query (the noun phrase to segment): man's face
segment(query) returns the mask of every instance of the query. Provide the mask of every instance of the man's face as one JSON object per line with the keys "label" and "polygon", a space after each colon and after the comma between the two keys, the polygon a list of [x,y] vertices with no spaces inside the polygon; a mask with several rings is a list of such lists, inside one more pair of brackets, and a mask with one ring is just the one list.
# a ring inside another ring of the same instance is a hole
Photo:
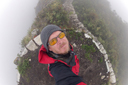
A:
{"label": "man's face", "polygon": [[51,46],[49,44],[49,50],[57,54],[67,54],[70,49],[69,45],[69,41],[67,40],[66,36],[61,39],[58,37],[57,36],[62,32],[60,31],[56,31],[54,32],[53,32],[49,38],[49,41],[48,42],[52,39],[56,37],[57,37],[57,43],[55,45]]}

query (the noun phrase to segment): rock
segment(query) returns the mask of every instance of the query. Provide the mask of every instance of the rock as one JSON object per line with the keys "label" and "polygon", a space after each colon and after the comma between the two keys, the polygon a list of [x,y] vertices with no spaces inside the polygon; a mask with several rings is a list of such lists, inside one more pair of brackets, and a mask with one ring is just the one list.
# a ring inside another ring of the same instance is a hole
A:
{"label": "rock", "polygon": [[104,48],[102,44],[100,44],[99,47],[99,49],[102,54],[106,54],[106,50]]}
{"label": "rock", "polygon": [[73,22],[78,23],[79,23],[79,20],[78,19],[74,19]]}
{"label": "rock", "polygon": [[79,28],[83,28],[84,26],[85,25],[81,24],[80,23]]}
{"label": "rock", "polygon": [[20,74],[18,70],[17,73],[17,82],[20,82]]}
{"label": "rock", "polygon": [[106,50],[104,49],[100,49],[100,51],[102,54],[106,54]]}
{"label": "rock", "polygon": [[78,28],[79,26],[79,25],[83,24],[81,22],[77,22],[76,25]]}
{"label": "rock", "polygon": [[106,62],[108,59],[108,55],[106,54],[104,56]]}
{"label": "rock", "polygon": [[84,26],[81,22],[77,22],[76,25],[78,28],[83,28]]}
{"label": "rock", "polygon": [[21,54],[21,57],[27,53],[29,51],[25,48],[24,48]]}
{"label": "rock", "polygon": [[82,46],[82,44],[79,45]]}
{"label": "rock", "polygon": [[101,76],[101,79],[104,79],[105,77],[105,75]]}
{"label": "rock", "polygon": [[28,60],[31,61],[31,59]]}
{"label": "rock", "polygon": [[83,32],[87,34],[88,32],[87,27],[82,27],[84,28],[80,28],[84,31]]}
{"label": "rock", "polygon": [[112,66],[112,64],[110,63],[108,63],[109,68],[113,67]]}
{"label": "rock", "polygon": [[31,51],[33,51],[38,48],[35,43],[31,40],[27,45],[26,47]]}
{"label": "rock", "polygon": [[20,57],[16,57],[15,61],[14,59],[14,64],[17,65],[19,65],[20,59],[21,61]]}
{"label": "rock", "polygon": [[76,30],[74,31],[76,32],[82,32],[82,29],[78,29]]}
{"label": "rock", "polygon": [[76,44],[74,42],[73,47],[76,47]]}
{"label": "rock", "polygon": [[103,73],[98,74],[101,76],[102,74]]}
{"label": "rock", "polygon": [[116,79],[115,75],[111,75],[110,78],[110,82],[112,83],[116,83]]}
{"label": "rock", "polygon": [[107,73],[110,72],[109,65],[108,67],[108,62],[106,61]]}
{"label": "rock", "polygon": [[85,36],[85,38],[91,38],[88,34],[84,34]]}
{"label": "rock", "polygon": [[92,42],[95,43],[96,47],[99,49],[100,49],[99,44],[100,43],[97,43],[93,38]]}
{"label": "rock", "polygon": [[36,37],[38,30],[39,29],[34,29],[31,33],[32,38],[34,38],[35,35]]}
{"label": "rock", "polygon": [[42,43],[40,37],[40,35],[38,35],[38,36],[34,38],[34,41],[40,46]]}
{"label": "rock", "polygon": [[98,40],[96,36],[95,38],[94,36],[93,41],[95,41],[95,43],[99,44],[97,45],[101,44]]}
{"label": "rock", "polygon": [[74,14],[69,16],[73,19],[79,18],[77,16],[77,15],[78,14]]}

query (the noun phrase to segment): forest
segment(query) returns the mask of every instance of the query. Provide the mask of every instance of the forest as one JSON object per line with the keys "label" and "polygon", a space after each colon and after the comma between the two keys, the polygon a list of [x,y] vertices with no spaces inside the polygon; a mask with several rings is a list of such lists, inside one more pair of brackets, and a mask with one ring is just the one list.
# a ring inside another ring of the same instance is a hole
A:
{"label": "forest", "polygon": [[98,37],[98,39],[103,45],[107,51],[109,58],[112,63],[114,70],[117,76],[117,77],[118,84],[121,85],[121,81],[120,83],[118,80],[121,80],[121,78],[125,71],[121,69],[121,66],[119,60],[122,64],[121,57],[122,56],[121,50],[123,47],[122,41],[124,36],[123,35],[125,31],[128,27],[128,23],[124,21],[123,22],[120,16],[119,17],[115,10],[112,11],[110,7],[110,3],[106,0],[74,0],[73,3],[74,8],[77,14],[79,19],[89,31],[91,31],[92,34],[94,34],[94,36]]}

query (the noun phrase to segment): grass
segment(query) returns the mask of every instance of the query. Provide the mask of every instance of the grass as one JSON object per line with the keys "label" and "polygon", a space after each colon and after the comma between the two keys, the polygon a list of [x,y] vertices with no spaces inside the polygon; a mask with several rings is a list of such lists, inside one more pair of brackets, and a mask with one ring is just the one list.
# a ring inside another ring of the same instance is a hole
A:
{"label": "grass", "polygon": [[77,37],[74,37],[78,40],[79,37],[83,35],[81,34],[83,33],[79,32],[74,35]]}
{"label": "grass", "polygon": [[85,58],[86,58],[91,62],[93,62],[92,58],[90,57],[91,53],[93,53],[97,50],[92,46],[94,45],[83,45],[80,47],[86,51]]}
{"label": "grass", "polygon": [[33,37],[32,38],[31,32],[34,30],[30,28],[29,29],[26,36],[22,39],[21,44],[22,48],[24,48]]}
{"label": "grass", "polygon": [[81,38],[79,39],[82,41],[85,39]]}
{"label": "grass", "polygon": [[73,36],[75,31],[73,30],[67,32],[69,33],[69,34]]}
{"label": "grass", "polygon": [[71,39],[74,35],[75,30],[74,32],[74,30],[70,30],[69,32],[68,30],[67,36],[68,34]]}
{"label": "grass", "polygon": [[74,35],[75,37],[75,38],[77,41],[80,37],[81,35],[82,37],[82,33],[80,32],[74,32],[76,31],[72,29],[71,28],[69,32],[68,30],[68,34],[70,37],[71,39]]}
{"label": "grass", "polygon": [[27,69],[30,68],[29,61],[28,59],[30,59],[28,58],[26,59],[21,59],[21,61],[19,65],[18,66],[18,70],[21,75],[24,76]]}
{"label": "grass", "polygon": [[103,62],[103,58],[102,56],[99,60],[99,63],[102,63]]}
{"label": "grass", "polygon": [[[109,55],[111,56],[109,57],[112,64],[114,68],[114,71],[117,75],[118,73],[119,57],[121,56],[118,49],[120,45],[118,45],[118,41],[119,37],[116,37],[120,35],[120,31],[116,31],[119,30],[120,30],[121,25],[120,27],[119,25],[118,27],[119,23],[124,23],[118,18],[119,17],[115,15],[110,9],[109,5],[106,4],[106,8],[104,9],[109,8],[106,10],[109,10],[110,15],[114,15],[112,16],[106,16],[105,12],[104,14],[103,12],[104,8],[100,10],[99,11],[99,7],[102,7],[104,2],[98,3],[100,2],[94,3],[94,1],[92,0],[83,0],[77,1],[79,0],[74,0],[73,3],[74,8],[78,16],[79,20],[83,23],[85,27],[87,27],[92,34],[97,37],[100,42],[101,43],[102,43],[107,52],[108,56]],[[117,28],[115,32],[113,28]],[[102,59],[100,59],[100,62],[102,62]],[[125,24],[122,24],[122,28],[123,26]],[[111,23],[112,24],[107,24],[107,23]],[[117,24],[118,25],[113,25],[113,24]],[[115,20],[117,21],[112,21]]]}
{"label": "grass", "polygon": [[51,4],[47,6],[49,7],[47,7],[41,12],[40,12],[39,16],[39,20],[45,18],[47,19],[47,24],[55,24],[60,27],[64,28],[65,26],[69,26],[69,14],[64,10],[63,6],[60,2],[56,1],[55,1]]}
{"label": "grass", "polygon": [[[23,38],[21,42],[21,46],[24,48],[32,38],[31,33],[34,28],[38,28],[40,33],[44,27],[48,24],[55,24],[63,29],[64,28],[70,28],[69,19],[69,13],[65,11],[62,4],[60,4],[64,1],[62,0],[58,0],[60,1],[55,1],[51,4],[50,4],[39,13],[36,18],[35,21],[34,21],[32,26],[28,31],[27,35]],[[24,61],[22,58],[22,63],[21,61],[19,67],[18,65],[18,70],[21,75],[24,75],[26,70],[29,68],[29,63],[28,59],[24,59]]]}
{"label": "grass", "polygon": [[[93,62],[93,59],[89,56],[93,53],[97,51],[96,50],[93,46],[94,45],[82,45],[81,48],[86,51],[85,58],[89,60],[91,62]],[[84,41],[83,42],[84,39],[80,36],[82,36],[82,33],[80,32],[76,32],[73,30],[69,30],[68,33],[67,33],[70,38],[76,37],[74,38],[78,40],[79,38],[83,43]],[[85,41],[86,41],[87,40],[85,40]]]}
{"label": "grass", "polygon": [[97,50],[92,46],[94,45],[82,45],[82,47],[80,47],[86,51],[86,52],[91,53],[95,52]]}
{"label": "grass", "polygon": [[90,56],[90,53],[86,53],[85,55],[85,59],[86,57],[92,64],[93,60]]}

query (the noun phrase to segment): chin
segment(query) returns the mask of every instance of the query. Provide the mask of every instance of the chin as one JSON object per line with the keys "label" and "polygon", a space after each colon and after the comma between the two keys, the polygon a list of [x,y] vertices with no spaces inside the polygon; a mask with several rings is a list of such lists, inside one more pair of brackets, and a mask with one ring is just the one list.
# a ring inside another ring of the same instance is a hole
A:
{"label": "chin", "polygon": [[71,50],[68,49],[66,50],[64,50],[64,51],[59,54],[61,54],[65,55],[66,54]]}
{"label": "chin", "polygon": [[64,55],[68,53],[69,52],[63,52],[65,53],[60,53]]}

